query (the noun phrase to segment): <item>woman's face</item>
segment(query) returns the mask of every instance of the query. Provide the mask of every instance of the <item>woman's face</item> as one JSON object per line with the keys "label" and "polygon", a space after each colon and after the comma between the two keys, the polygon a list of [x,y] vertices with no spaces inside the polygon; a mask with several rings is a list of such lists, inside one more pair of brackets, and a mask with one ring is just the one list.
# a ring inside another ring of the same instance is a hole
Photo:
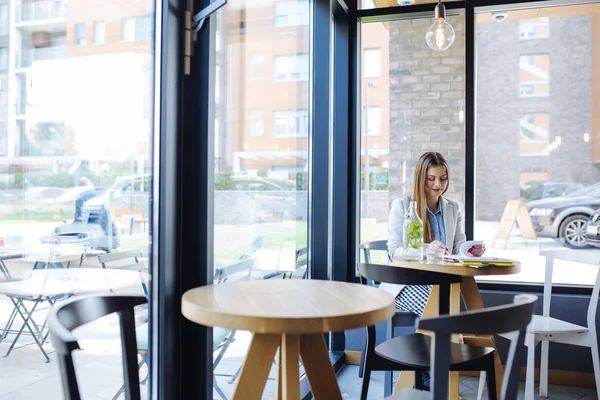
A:
{"label": "woman's face", "polygon": [[431,200],[437,201],[441,195],[446,189],[448,184],[448,175],[446,169],[442,166],[434,166],[436,167],[431,167],[427,170],[427,174],[425,182],[425,189],[426,197]]}

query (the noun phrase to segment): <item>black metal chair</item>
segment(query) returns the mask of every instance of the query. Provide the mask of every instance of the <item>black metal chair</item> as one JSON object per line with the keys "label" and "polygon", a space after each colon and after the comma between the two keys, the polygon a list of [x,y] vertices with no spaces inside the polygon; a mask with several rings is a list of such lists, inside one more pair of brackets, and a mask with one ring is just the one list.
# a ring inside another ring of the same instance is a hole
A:
{"label": "black metal chair", "polygon": [[[429,336],[417,333],[392,338],[375,347],[376,335],[374,326],[369,326],[367,330],[367,342],[365,359],[363,365],[364,372],[361,395],[361,400],[366,400],[372,371],[415,371],[417,389],[423,389],[422,382],[422,373],[430,370],[430,356],[431,342]],[[450,284],[459,283],[463,280],[461,276],[382,265],[358,263],[358,267],[361,283],[366,285],[368,280],[400,284],[429,285],[439,285],[439,315],[449,314],[450,302]],[[451,344],[452,355],[450,365],[450,371],[486,371],[487,384],[491,400],[495,400],[496,396],[494,360],[494,348],[478,347],[460,344]]]}
{"label": "black metal chair", "polygon": [[145,296],[104,295],[102,296],[90,296],[76,298],[54,306],[49,312],[49,322],[50,336],[58,357],[65,400],[77,400],[81,399],[73,362],[72,351],[80,348],[79,344],[72,331],[76,328],[113,313],[118,313],[120,323],[124,381],[127,400],[140,400],[140,394],[138,370],[136,334],[134,312],[134,307],[148,303]]}
{"label": "black metal chair", "polygon": [[[393,338],[395,328],[414,328],[417,319],[416,315],[410,312],[400,311],[396,311],[394,317],[386,323],[386,340]],[[359,247],[363,254],[364,262],[368,264],[372,264],[371,251],[385,251],[387,256],[387,240],[377,240],[360,244]],[[392,376],[392,371],[386,371],[384,381],[385,395],[391,394]],[[365,346],[361,351],[361,355],[358,375],[361,379],[363,376],[363,364],[365,355],[366,341],[365,342]]]}
{"label": "black metal chair", "polygon": [[520,363],[525,347],[524,343],[527,327],[531,320],[537,298],[533,295],[517,295],[514,299],[514,304],[504,305],[486,309],[422,320],[418,324],[418,328],[434,332],[434,351],[431,355],[432,375],[432,393],[412,389],[402,390],[385,400],[428,400],[447,399],[448,393],[448,373],[450,369],[451,357],[451,350],[450,335],[460,333],[482,334],[486,335],[511,332],[519,333],[512,337],[501,391],[501,400],[515,400],[519,391]]}

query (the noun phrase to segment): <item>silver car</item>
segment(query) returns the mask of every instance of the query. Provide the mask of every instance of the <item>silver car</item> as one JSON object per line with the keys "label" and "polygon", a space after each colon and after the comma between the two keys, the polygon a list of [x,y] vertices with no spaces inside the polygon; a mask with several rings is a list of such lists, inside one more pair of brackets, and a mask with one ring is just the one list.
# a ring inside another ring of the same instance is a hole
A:
{"label": "silver car", "polygon": [[596,210],[600,209],[600,183],[598,183],[578,190],[566,196],[536,200],[528,202],[527,205],[532,222],[538,236],[543,237],[560,238],[567,247],[576,248],[587,247],[586,228],[589,217],[594,214]]}

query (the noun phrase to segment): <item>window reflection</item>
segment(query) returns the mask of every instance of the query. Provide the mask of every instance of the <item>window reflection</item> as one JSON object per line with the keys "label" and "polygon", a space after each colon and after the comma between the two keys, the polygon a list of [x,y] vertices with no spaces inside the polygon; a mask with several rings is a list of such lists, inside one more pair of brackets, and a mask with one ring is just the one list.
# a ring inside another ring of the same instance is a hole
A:
{"label": "window reflection", "polygon": [[[154,2],[147,0],[70,1],[58,0],[9,0],[0,3],[0,333],[8,329],[6,336],[0,336],[0,355],[6,354],[15,340],[15,345],[7,358],[0,358],[0,370],[14,372],[0,376],[0,387],[10,388],[9,397],[63,399],[57,361],[48,342],[36,345],[33,335],[43,337],[47,332],[46,315],[52,304],[75,295],[112,292],[148,295],[149,279],[152,164],[152,141],[154,53],[153,34]],[[83,397],[114,398],[122,384],[119,336],[115,316],[111,316],[79,332],[84,349],[75,355],[79,381]],[[144,358],[148,350],[147,335],[148,309],[136,313],[136,326],[146,332],[139,344],[140,378],[144,378],[149,370]],[[31,318],[42,332],[38,332],[16,313],[15,304],[19,304],[20,311],[36,309]],[[10,292],[11,285],[19,285],[22,292]],[[27,374],[31,380],[14,379]],[[147,394],[148,386],[145,382],[141,391]],[[16,338],[21,327],[24,333]]]}
{"label": "window reflection", "polygon": [[[309,117],[309,32],[310,10],[308,1],[266,1],[251,3],[232,0],[218,13],[217,30],[212,37],[215,42],[215,105],[213,119],[215,136],[214,223],[214,282],[218,284],[253,279],[302,279],[307,277],[307,196]],[[250,333],[215,329],[213,340],[214,350],[215,398],[228,398],[233,391],[239,370],[249,343]],[[274,395],[274,381],[269,380],[264,396],[268,398]]]}

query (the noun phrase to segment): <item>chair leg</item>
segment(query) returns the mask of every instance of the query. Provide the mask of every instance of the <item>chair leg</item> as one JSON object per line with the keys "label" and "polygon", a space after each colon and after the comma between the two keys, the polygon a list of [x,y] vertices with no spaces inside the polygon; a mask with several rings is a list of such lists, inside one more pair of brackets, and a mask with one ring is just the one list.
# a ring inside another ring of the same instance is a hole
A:
{"label": "chair leg", "polygon": [[549,349],[549,341],[542,341],[541,344],[540,374],[539,397],[548,397],[548,371],[549,367],[548,363]]}
{"label": "chair leg", "polygon": [[215,377],[213,375],[213,389],[218,393],[222,400],[227,400],[227,397],[218,385],[218,384]]}
{"label": "chair leg", "polygon": [[[363,377],[364,364],[365,360],[365,354],[367,350],[367,344],[366,335],[364,335],[365,337],[365,342],[363,347],[361,351],[360,363],[359,366],[358,377],[361,378]],[[364,330],[363,334],[365,334],[366,330]]]}
{"label": "chair leg", "polygon": [[596,388],[598,397],[600,400],[600,359],[598,341],[595,330],[590,331],[591,344],[590,346],[591,350],[596,384]]}
{"label": "chair leg", "polygon": [[362,383],[360,400],[367,400],[367,397],[369,386],[371,375],[371,371],[370,366],[365,363],[365,367],[363,371]]}
{"label": "chair leg", "polygon": [[527,352],[527,364],[526,375],[525,396],[525,400],[534,400],[534,383],[535,375],[534,377],[535,365],[535,349],[536,345],[535,340],[535,334],[528,334],[526,338]]}
{"label": "chair leg", "polygon": [[479,381],[478,386],[477,400],[483,400],[483,394],[486,384],[486,377],[487,375],[485,371],[480,371],[480,377]]}
{"label": "chair leg", "polygon": [[[487,382],[488,396],[488,400],[497,400],[497,389],[496,384],[495,365],[495,361],[492,353],[486,371],[481,375],[485,377]],[[482,386],[480,381],[480,387],[479,391],[483,392],[481,388]],[[479,392],[478,394],[479,397]]]}

